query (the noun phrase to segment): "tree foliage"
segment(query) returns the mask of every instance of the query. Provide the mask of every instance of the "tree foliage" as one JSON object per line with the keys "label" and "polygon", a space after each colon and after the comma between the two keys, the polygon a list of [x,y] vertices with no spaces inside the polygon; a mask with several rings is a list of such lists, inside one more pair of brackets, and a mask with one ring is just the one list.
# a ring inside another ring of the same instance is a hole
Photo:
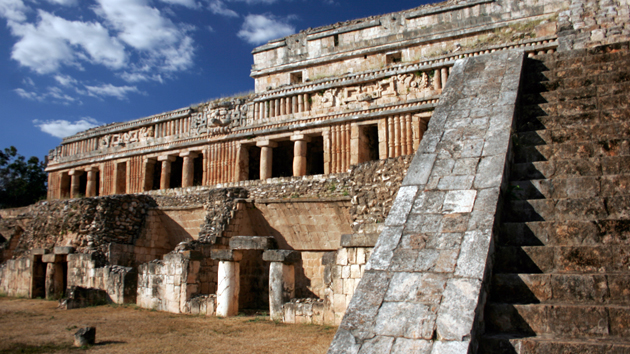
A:
{"label": "tree foliage", "polygon": [[47,175],[44,170],[45,166],[44,162],[33,156],[26,160],[24,156],[18,155],[16,147],[12,146],[0,152],[0,208],[20,207],[32,204],[46,197],[47,189]]}

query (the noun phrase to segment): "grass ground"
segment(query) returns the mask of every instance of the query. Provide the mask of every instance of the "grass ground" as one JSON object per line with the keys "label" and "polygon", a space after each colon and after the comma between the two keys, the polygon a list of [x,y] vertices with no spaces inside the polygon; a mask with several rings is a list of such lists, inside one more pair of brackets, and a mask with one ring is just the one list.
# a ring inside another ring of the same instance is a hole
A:
{"label": "grass ground", "polygon": [[[228,318],[182,315],[140,309],[134,306],[117,306],[109,305],[69,310],[58,310],[56,301],[32,300],[0,297],[0,354],[27,353],[53,353],[57,354],[74,353],[235,353],[325,353],[337,328],[308,325],[291,325],[275,323],[262,316],[240,316]],[[96,326],[96,345],[88,348],[72,348],[73,336],[78,329],[87,326]]]}

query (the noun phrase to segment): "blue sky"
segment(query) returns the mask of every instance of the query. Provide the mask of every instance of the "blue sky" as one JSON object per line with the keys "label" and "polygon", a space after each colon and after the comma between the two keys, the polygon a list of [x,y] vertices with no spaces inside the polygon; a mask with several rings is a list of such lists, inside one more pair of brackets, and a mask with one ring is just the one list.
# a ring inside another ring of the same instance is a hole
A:
{"label": "blue sky", "polygon": [[21,155],[42,157],[61,142],[61,138],[96,125],[132,120],[220,97],[253,90],[254,82],[249,76],[252,60],[251,50],[259,44],[311,27],[407,9],[422,5],[428,1],[292,0],[0,0],[0,149],[14,145]]}

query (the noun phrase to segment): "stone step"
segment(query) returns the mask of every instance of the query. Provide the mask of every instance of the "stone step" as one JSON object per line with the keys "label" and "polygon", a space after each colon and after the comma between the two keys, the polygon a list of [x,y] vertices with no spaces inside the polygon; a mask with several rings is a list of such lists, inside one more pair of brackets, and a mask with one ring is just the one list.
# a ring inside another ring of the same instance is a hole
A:
{"label": "stone step", "polygon": [[630,196],[625,195],[610,197],[604,197],[565,199],[542,199],[520,200],[510,200],[504,210],[503,217],[506,222],[549,221],[558,221],[575,220],[590,221],[606,219],[623,219],[630,218]]}
{"label": "stone step", "polygon": [[575,143],[582,142],[595,142],[618,139],[625,139],[630,138],[630,122],[621,122],[606,124],[590,124],[578,127],[563,129],[550,129],[531,131],[518,132],[513,138],[514,147],[560,144],[571,142]]}
{"label": "stone step", "polygon": [[510,178],[511,181],[518,181],[540,179],[565,178],[583,176],[617,175],[630,173],[630,157],[626,156],[613,156],[611,157],[606,157],[579,159],[575,159],[548,161],[540,161],[512,164]]}
{"label": "stone step", "polygon": [[598,177],[577,177],[546,179],[538,179],[519,181],[511,181],[509,189],[509,198],[517,200],[544,199],[552,198],[555,199],[578,198],[607,197],[611,197],[618,196],[630,193],[630,175],[609,175]]}
{"label": "stone step", "polygon": [[626,306],[630,305],[630,273],[625,274],[506,274],[495,274],[492,279],[490,297],[490,301],[500,303],[524,304],[531,303],[559,304],[564,303],[597,305],[610,304]]}
{"label": "stone step", "polygon": [[547,145],[527,146],[523,146],[519,145],[514,147],[514,162],[518,163],[539,161],[562,160],[577,158],[583,159],[588,158],[611,156],[630,156],[630,139],[614,139],[612,140],[605,140],[590,142],[571,142]]}
{"label": "stone step", "polygon": [[523,336],[549,336],[580,339],[589,338],[628,338],[630,334],[630,307],[606,305],[582,305],[512,304],[488,302],[485,309],[486,332],[493,333],[517,334]]}
{"label": "stone step", "polygon": [[579,353],[592,354],[626,354],[630,353],[630,343],[627,338],[621,338],[613,337],[588,339],[582,338],[578,339],[556,338],[534,337],[519,338],[503,334],[496,335],[488,334],[481,338],[478,352],[486,354],[575,354]]}
{"label": "stone step", "polygon": [[576,128],[591,125],[621,123],[627,123],[630,113],[626,107],[613,106],[603,109],[571,114],[550,114],[545,111],[553,111],[549,107],[529,106],[528,110],[523,110],[523,114],[516,124],[516,130],[519,132],[551,129],[556,130]]}
{"label": "stone step", "polygon": [[624,220],[603,220],[589,221],[577,220],[553,222],[535,222],[513,223],[503,223],[496,242],[500,245],[511,246],[542,246],[540,245],[561,246],[598,245],[598,244],[613,245],[630,245],[630,220],[626,219]]}
{"label": "stone step", "polygon": [[494,274],[510,273],[523,274],[548,274],[553,273],[557,274],[592,273],[615,273],[630,274],[630,245],[596,245],[594,246],[497,246],[495,254]]}

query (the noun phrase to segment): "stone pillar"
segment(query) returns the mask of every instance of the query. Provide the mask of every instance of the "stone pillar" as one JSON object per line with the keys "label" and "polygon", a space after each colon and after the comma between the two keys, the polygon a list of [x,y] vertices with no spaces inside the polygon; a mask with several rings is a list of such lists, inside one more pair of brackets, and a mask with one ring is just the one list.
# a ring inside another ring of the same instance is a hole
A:
{"label": "stone pillar", "polygon": [[212,250],[212,258],[219,261],[218,267],[217,302],[216,316],[223,317],[234,316],[238,314],[239,304],[238,304],[240,285],[240,273],[239,262],[242,257],[241,253],[237,251],[227,250]]}
{"label": "stone pillar", "polygon": [[298,95],[298,112],[303,112],[304,110],[304,102],[303,97],[302,95]]}
{"label": "stone pillar", "polygon": [[440,90],[442,87],[441,76],[441,72],[439,69],[435,69],[434,72],[433,78],[434,90]]}
{"label": "stone pillar", "polygon": [[291,141],[294,141],[294,148],[293,171],[293,176],[302,176],[306,175],[307,157],[306,159],[307,151],[307,144],[311,139],[301,133],[300,135],[295,135],[291,137]]}
{"label": "stone pillar", "polygon": [[304,110],[306,111],[310,111],[310,98],[309,94],[304,94]]}
{"label": "stone pillar", "polygon": [[176,160],[176,156],[159,156],[157,161],[161,161],[161,168],[160,189],[169,189],[170,185],[171,163]]}
{"label": "stone pillar", "polygon": [[270,316],[271,320],[278,321],[283,321],[283,307],[284,303],[288,302],[295,297],[295,272],[293,263],[300,261],[300,253],[295,251],[287,250],[268,250],[263,253],[263,260],[270,262],[269,285],[269,296]]}
{"label": "stone pillar", "polygon": [[257,146],[261,147],[260,168],[260,179],[264,180],[272,177],[272,168],[273,148],[277,147],[277,143],[267,140],[257,142]]}
{"label": "stone pillar", "polygon": [[191,152],[189,151],[187,152],[180,153],[179,157],[183,157],[182,183],[182,187],[186,188],[187,187],[193,187],[194,169],[194,159],[198,156],[198,152]]}
{"label": "stone pillar", "polygon": [[442,68],[441,69],[441,79],[442,87],[446,84],[448,77],[448,68],[446,67]]}
{"label": "stone pillar", "polygon": [[80,194],[80,177],[83,173],[85,171],[77,170],[72,170],[67,173],[71,176],[71,190],[70,188],[71,193],[70,197],[73,198],[78,198]]}
{"label": "stone pillar", "polygon": [[93,197],[97,195],[96,187],[97,183],[96,179],[97,173],[99,170],[96,168],[90,168],[87,172],[87,179],[86,196],[89,197]]}

